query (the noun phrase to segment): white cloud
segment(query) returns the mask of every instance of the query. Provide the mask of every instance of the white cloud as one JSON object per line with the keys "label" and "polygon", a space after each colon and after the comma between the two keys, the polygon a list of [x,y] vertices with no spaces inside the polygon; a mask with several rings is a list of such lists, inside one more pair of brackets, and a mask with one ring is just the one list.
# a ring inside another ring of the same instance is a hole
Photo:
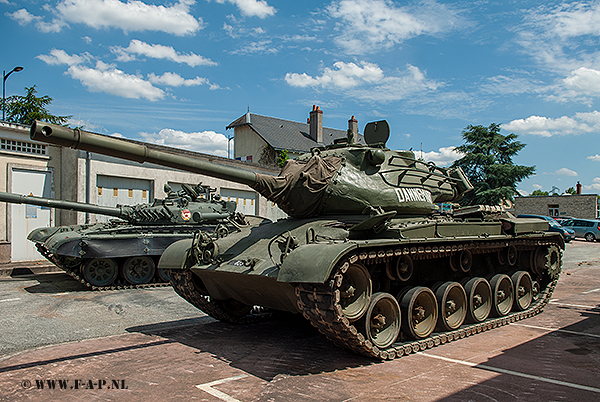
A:
{"label": "white cloud", "polygon": [[291,86],[300,87],[344,88],[355,87],[364,83],[373,83],[380,82],[384,77],[383,71],[375,64],[362,62],[360,66],[354,63],[346,63],[339,61],[334,64],[334,69],[326,68],[321,76],[312,77],[304,73],[300,74],[294,73],[287,73],[285,77],[286,82]]}
{"label": "white cloud", "polygon": [[246,43],[239,47],[237,50],[230,52],[232,54],[236,54],[240,55],[257,53],[270,54],[274,54],[278,52],[277,48],[272,46],[272,40],[262,40],[262,41]]}
{"label": "white cloud", "polygon": [[276,9],[268,4],[265,0],[216,0],[217,3],[223,4],[226,2],[233,4],[239,8],[242,15],[246,16],[263,18],[274,15],[276,13]]}
{"label": "white cloud", "polygon": [[24,26],[30,24],[34,24],[39,31],[43,33],[53,33],[60,32],[67,24],[60,19],[54,19],[49,23],[44,21],[43,17],[37,16],[30,13],[25,9],[21,9],[11,13],[4,14],[16,21],[19,25]]}
{"label": "white cloud", "polygon": [[65,64],[70,66],[80,64],[87,62],[91,60],[91,56],[86,53],[82,55],[71,55],[67,54],[64,50],[58,49],[52,49],[49,55],[39,55],[35,57],[39,59],[50,65],[60,65]]}
{"label": "white cloud", "polygon": [[539,190],[543,189],[543,186],[542,186],[538,184],[534,184],[531,186],[535,189],[539,189]]}
{"label": "white cloud", "polygon": [[503,129],[512,131],[518,134],[527,134],[538,135],[544,137],[549,137],[555,135],[577,134],[595,132],[600,132],[600,111],[592,111],[594,112],[578,113],[572,117],[564,116],[554,119],[541,116],[531,116],[525,119],[517,119],[503,125]]}
{"label": "white cloud", "polygon": [[96,68],[91,68],[79,65],[70,66],[67,72],[71,77],[78,80],[92,92],[103,92],[127,98],[138,99],[146,99],[152,101],[160,100],[165,97],[165,92],[158,88],[154,87],[151,83],[136,75],[127,74],[120,70],[102,63]]}
{"label": "white cloud", "polygon": [[584,67],[580,67],[569,74],[558,86],[556,90],[557,95],[550,98],[565,102],[575,100],[591,103],[591,98],[595,98],[600,96],[600,71],[598,70]]}
{"label": "white cloud", "polygon": [[398,7],[391,0],[343,0],[332,2],[325,11],[332,17],[340,20],[336,27],[341,33],[335,40],[336,44],[352,54],[360,54],[378,50],[382,48],[390,48],[408,39],[421,35],[435,35],[449,31],[456,26],[466,26],[467,22],[458,16],[457,12],[445,5],[430,1],[419,2],[416,6]]}
{"label": "white cloud", "polygon": [[135,39],[130,41],[129,46],[125,48],[118,46],[111,47],[111,51],[117,55],[117,60],[122,61],[129,61],[135,59],[135,55],[139,55],[159,59],[166,59],[174,62],[187,64],[192,67],[205,65],[210,66],[218,65],[214,61],[199,55],[193,53],[185,54],[179,53],[171,46],[166,46],[158,44],[149,44],[139,40]]}
{"label": "white cloud", "polygon": [[600,34],[600,1],[590,1],[582,2],[563,3],[557,6],[541,6],[526,12],[524,24],[516,29],[519,31],[518,43],[524,48],[526,54],[530,55],[544,67],[552,71],[567,73],[583,66],[590,68],[600,68],[600,52],[595,44]]}
{"label": "white cloud", "polygon": [[578,173],[577,172],[567,168],[563,167],[554,172],[550,173],[545,173],[547,174],[563,176],[569,176],[573,177],[578,176]]}
{"label": "white cloud", "polygon": [[185,79],[179,75],[175,73],[169,72],[165,72],[162,76],[158,76],[152,73],[148,74],[148,80],[152,83],[159,85],[165,85],[174,87],[187,86],[185,87],[193,86],[208,85],[211,90],[220,88],[217,84],[213,84],[206,78],[197,76],[193,79]]}
{"label": "white cloud", "polygon": [[202,19],[194,17],[190,12],[190,6],[195,4],[195,0],[182,0],[169,6],[157,5],[150,5],[138,0],[129,0],[125,2],[118,0],[60,0],[54,9],[46,7],[57,16],[51,23],[46,23],[42,17],[32,15],[25,8],[8,15],[23,25],[33,23],[37,29],[43,32],[58,32],[70,23],[75,24],[81,23],[96,29],[109,28],[117,28],[125,32],[158,31],[180,36],[192,35],[205,26]]}
{"label": "white cloud", "polygon": [[227,157],[227,137],[223,134],[217,133],[213,131],[195,132],[189,133],[171,129],[163,129],[157,133],[140,133],[143,140],[152,143],[183,149]]}
{"label": "white cloud", "polygon": [[[424,152],[422,156],[425,161],[432,162],[439,166],[447,166],[456,160],[461,158],[463,155],[456,151],[456,147],[450,146],[452,147],[441,147],[438,151]],[[416,153],[416,156],[421,157],[420,153]]]}
{"label": "white cloud", "polygon": [[596,154],[596,155],[589,156],[586,158],[594,161],[599,161],[600,163],[600,154]]}
{"label": "white cloud", "polygon": [[597,21],[600,21],[600,3],[596,1],[592,1],[587,3],[582,2],[564,3],[556,7],[549,9],[545,8],[540,8],[532,13],[530,17],[532,22],[536,22],[540,25],[546,27],[548,34],[563,38],[577,37],[587,35],[600,36],[600,26]]}
{"label": "white cloud", "polygon": [[584,185],[582,186],[583,190],[588,191],[600,191],[600,177],[597,177],[592,180],[592,184],[590,185]]}
{"label": "white cloud", "polygon": [[334,91],[340,91],[355,98],[372,101],[390,101],[403,99],[417,93],[421,93],[437,89],[442,83],[427,79],[424,73],[417,67],[408,64],[405,72],[395,76],[386,76],[381,68],[376,64],[366,62],[352,63],[338,62],[334,63],[333,68],[324,68],[321,76],[311,76],[305,73],[286,73],[285,80],[288,84],[295,87],[309,87]]}

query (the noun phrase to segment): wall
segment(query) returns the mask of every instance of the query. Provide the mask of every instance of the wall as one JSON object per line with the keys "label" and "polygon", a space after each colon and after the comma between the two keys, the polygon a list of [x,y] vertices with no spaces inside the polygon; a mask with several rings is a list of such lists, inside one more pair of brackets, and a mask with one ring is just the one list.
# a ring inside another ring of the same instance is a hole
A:
{"label": "wall", "polygon": [[549,207],[558,206],[558,217],[566,216],[587,219],[595,219],[598,215],[597,204],[597,195],[593,194],[585,195],[566,195],[542,196],[520,197],[515,197],[514,214],[528,214],[549,215]]}
{"label": "wall", "polygon": [[264,149],[268,144],[253,130],[248,126],[246,125],[234,128],[235,137],[234,146],[234,158],[250,156],[251,154],[253,163],[258,163]]}

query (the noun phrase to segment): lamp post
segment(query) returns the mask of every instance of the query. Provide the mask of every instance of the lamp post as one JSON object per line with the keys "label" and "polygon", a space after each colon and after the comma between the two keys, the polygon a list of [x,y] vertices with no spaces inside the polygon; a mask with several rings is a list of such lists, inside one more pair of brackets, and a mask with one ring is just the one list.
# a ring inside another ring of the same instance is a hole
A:
{"label": "lamp post", "polygon": [[3,92],[2,97],[2,119],[4,122],[5,118],[5,102],[6,104],[5,95],[5,83],[8,77],[14,72],[19,72],[23,70],[23,67],[19,66],[13,68],[7,75],[3,69],[3,83],[2,88]]}

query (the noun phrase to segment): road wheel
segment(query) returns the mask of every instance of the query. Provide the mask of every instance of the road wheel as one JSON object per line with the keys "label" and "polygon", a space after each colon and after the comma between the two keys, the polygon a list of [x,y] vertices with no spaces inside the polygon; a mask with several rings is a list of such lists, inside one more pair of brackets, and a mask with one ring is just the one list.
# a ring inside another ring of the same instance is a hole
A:
{"label": "road wheel", "polygon": [[103,287],[111,285],[117,277],[118,271],[116,262],[112,259],[108,258],[96,258],[88,261],[84,266],[82,272],[85,281],[86,281],[92,286],[99,287]]}
{"label": "road wheel", "polygon": [[135,256],[127,259],[123,264],[122,271],[123,278],[129,283],[133,285],[138,285],[150,282],[154,276],[155,272],[155,265],[153,259],[147,256]]}
{"label": "road wheel", "polygon": [[340,302],[344,316],[351,321],[355,321],[361,318],[365,313],[369,306],[372,293],[372,284],[369,272],[361,263],[352,263],[344,274],[342,284],[340,287]]}
{"label": "road wheel", "polygon": [[434,293],[428,287],[414,287],[404,294],[401,299],[400,303],[402,318],[402,326],[403,330],[408,337],[412,339],[423,339],[429,336],[434,330],[438,320],[438,316],[437,301]]}
{"label": "road wheel", "polygon": [[586,241],[590,242],[594,242],[596,239],[594,234],[592,233],[586,233],[585,236]]}
{"label": "road wheel", "polygon": [[492,291],[492,297],[493,301],[492,306],[492,310],[495,316],[501,317],[507,315],[512,309],[514,297],[513,284],[510,277],[504,274],[497,274],[491,278],[490,283]]}
{"label": "road wheel", "polygon": [[401,319],[400,308],[395,298],[389,293],[380,292],[373,294],[368,308],[362,320],[360,326],[368,340],[375,346],[380,349],[386,349],[392,345],[396,340],[399,334],[401,323]]}

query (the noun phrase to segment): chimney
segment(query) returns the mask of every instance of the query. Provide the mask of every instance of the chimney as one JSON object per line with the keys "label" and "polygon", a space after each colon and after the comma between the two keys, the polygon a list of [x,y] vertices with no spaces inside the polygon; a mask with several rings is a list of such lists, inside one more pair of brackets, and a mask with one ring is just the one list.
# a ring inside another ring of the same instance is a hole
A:
{"label": "chimney", "polygon": [[582,186],[578,180],[576,187],[576,194],[581,195],[582,193]]}
{"label": "chimney", "polygon": [[313,105],[313,109],[309,115],[309,136],[313,139],[318,143],[323,143],[323,113],[320,109],[319,106]]}
{"label": "chimney", "polygon": [[354,132],[354,138],[357,138],[358,130],[358,122],[355,118],[355,116],[351,116],[353,117],[349,120],[348,121],[348,130],[352,131],[353,134]]}

